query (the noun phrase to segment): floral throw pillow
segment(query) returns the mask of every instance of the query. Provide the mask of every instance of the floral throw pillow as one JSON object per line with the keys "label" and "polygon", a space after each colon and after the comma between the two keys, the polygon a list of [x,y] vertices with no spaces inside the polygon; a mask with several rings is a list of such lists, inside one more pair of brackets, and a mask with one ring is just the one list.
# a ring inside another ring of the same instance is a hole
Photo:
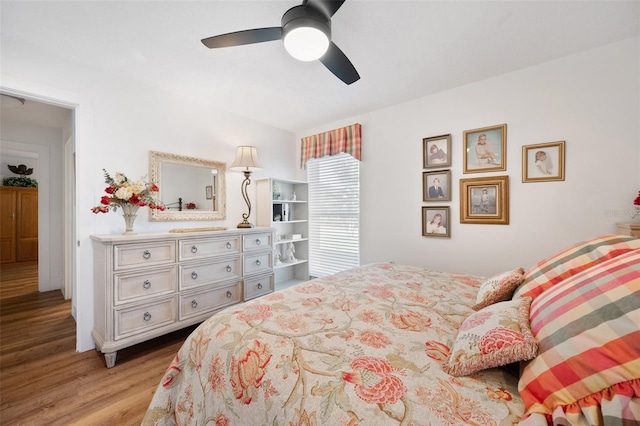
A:
{"label": "floral throw pillow", "polygon": [[496,303],[474,313],[464,320],[452,345],[449,356],[443,365],[443,370],[454,376],[465,376],[484,369],[496,367],[515,362],[528,360],[536,357],[538,345],[531,332],[529,318],[529,311],[532,298],[526,297],[512,300]]}
{"label": "floral throw pillow", "polygon": [[481,285],[476,299],[476,303],[473,307],[474,310],[478,310],[495,303],[511,299],[512,295],[515,290],[523,281],[525,272],[523,268],[517,268],[517,269],[500,273],[493,276],[488,279]]}

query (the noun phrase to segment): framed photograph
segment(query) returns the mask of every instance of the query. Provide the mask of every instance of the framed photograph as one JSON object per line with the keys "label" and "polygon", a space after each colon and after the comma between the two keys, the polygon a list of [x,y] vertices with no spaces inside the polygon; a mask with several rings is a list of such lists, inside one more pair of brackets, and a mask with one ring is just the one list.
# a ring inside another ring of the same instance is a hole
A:
{"label": "framed photograph", "polygon": [[422,235],[429,237],[439,237],[450,238],[450,210],[448,206],[440,206],[436,207],[422,207]]}
{"label": "framed photograph", "polygon": [[531,182],[560,181],[564,181],[565,151],[565,141],[554,142],[532,145],[527,145],[522,147],[522,182],[528,183]]}
{"label": "framed photograph", "polygon": [[441,171],[423,172],[423,201],[427,202],[436,201],[451,201],[451,170],[439,170]]}
{"label": "framed photograph", "polygon": [[508,186],[509,180],[507,175],[484,178],[478,178],[460,179],[460,195],[461,199],[460,210],[460,222],[470,224],[495,224],[504,225],[509,224],[509,190]]}
{"label": "framed photograph", "polygon": [[447,166],[451,166],[451,134],[423,138],[423,169],[442,167]]}
{"label": "framed photograph", "polygon": [[213,199],[213,186],[211,185],[209,185],[205,187],[206,197],[206,199]]}
{"label": "framed photograph", "polygon": [[494,171],[506,171],[506,138],[507,124],[493,126],[470,130],[463,132],[463,173],[474,173]]}

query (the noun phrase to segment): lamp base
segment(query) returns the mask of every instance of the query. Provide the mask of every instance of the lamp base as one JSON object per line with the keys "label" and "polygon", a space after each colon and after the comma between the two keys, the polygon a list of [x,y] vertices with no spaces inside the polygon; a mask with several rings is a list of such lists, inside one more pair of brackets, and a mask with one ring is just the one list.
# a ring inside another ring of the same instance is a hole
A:
{"label": "lamp base", "polygon": [[248,228],[253,228],[254,226],[254,225],[250,223],[245,220],[237,225],[237,228],[241,229]]}

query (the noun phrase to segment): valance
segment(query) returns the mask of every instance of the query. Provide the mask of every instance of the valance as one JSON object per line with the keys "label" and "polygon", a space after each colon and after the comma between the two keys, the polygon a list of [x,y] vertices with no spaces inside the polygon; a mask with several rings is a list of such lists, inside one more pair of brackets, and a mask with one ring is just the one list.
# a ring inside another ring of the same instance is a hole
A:
{"label": "valance", "polygon": [[305,168],[308,160],[312,158],[319,158],[334,155],[341,153],[346,153],[351,155],[358,160],[361,160],[361,125],[357,123],[349,126],[302,138],[301,151],[301,168]]}

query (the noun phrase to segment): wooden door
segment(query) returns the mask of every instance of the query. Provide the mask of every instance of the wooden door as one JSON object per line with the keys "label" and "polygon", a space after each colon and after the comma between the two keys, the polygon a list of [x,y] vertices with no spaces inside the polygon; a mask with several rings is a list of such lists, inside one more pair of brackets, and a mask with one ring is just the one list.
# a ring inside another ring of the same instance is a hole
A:
{"label": "wooden door", "polygon": [[5,190],[5,188],[0,188],[0,263],[11,263],[16,261],[16,241],[15,237],[16,233],[16,191],[12,190]]}
{"label": "wooden door", "polygon": [[16,262],[38,260],[38,188],[22,188],[17,194],[17,208],[18,216],[16,230]]}

